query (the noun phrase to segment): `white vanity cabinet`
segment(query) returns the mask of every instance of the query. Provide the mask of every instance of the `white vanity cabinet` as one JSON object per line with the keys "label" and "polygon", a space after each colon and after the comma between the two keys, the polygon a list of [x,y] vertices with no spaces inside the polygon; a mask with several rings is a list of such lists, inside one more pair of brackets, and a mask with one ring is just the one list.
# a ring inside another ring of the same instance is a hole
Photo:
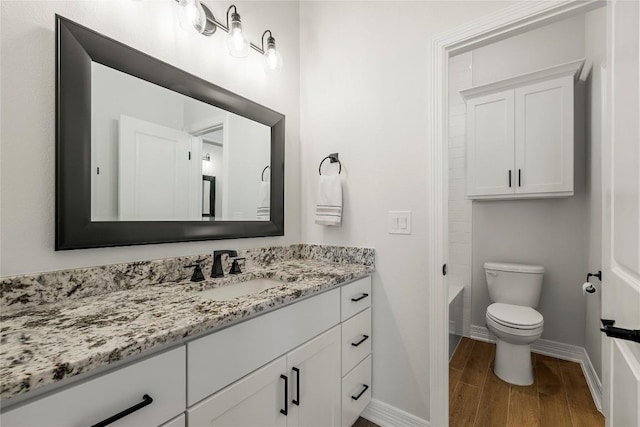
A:
{"label": "white vanity cabinet", "polygon": [[339,426],[341,421],[341,400],[340,396],[341,386],[340,370],[341,366],[341,330],[339,325],[322,335],[306,343],[287,355],[290,388],[289,399],[291,403],[288,410],[288,426],[302,427],[309,426]]}
{"label": "white vanity cabinet", "polygon": [[564,197],[573,195],[574,145],[574,84],[584,64],[582,60],[497,82],[473,88],[460,92],[466,100],[467,122],[467,196],[473,199],[494,199]]}
{"label": "white vanity cabinet", "polygon": [[371,277],[365,277],[339,288],[291,305],[188,343],[188,399],[187,418],[189,427],[209,425],[242,426],[351,426],[371,400]]}
{"label": "white vanity cabinet", "polygon": [[277,359],[194,406],[188,409],[189,426],[207,426],[211,425],[238,426],[289,426],[339,426],[341,409],[340,392],[340,327],[336,326],[330,330],[306,343],[284,356]]}
{"label": "white vanity cabinet", "polygon": [[370,278],[356,281],[341,288],[342,338],[342,427],[349,427],[353,425],[359,416],[371,400],[372,375],[371,356],[372,329],[371,320],[371,282]]}
{"label": "white vanity cabinet", "polygon": [[152,402],[110,424],[116,427],[131,426],[190,427],[215,425],[236,426],[302,426],[335,427],[353,424],[371,398],[371,277],[366,277],[294,303],[192,340],[179,347],[88,379],[4,412],[0,417],[1,426],[93,426],[129,408],[152,398]]}
{"label": "white vanity cabinet", "polygon": [[[133,426],[159,426],[184,412],[185,392],[185,347],[175,349],[116,370],[26,404],[2,414],[1,423],[3,427],[26,426],[30,427],[47,426],[85,427],[94,425],[145,401],[142,396],[147,396],[153,399],[150,403],[110,424],[115,427]],[[179,419],[170,426],[180,425]]]}

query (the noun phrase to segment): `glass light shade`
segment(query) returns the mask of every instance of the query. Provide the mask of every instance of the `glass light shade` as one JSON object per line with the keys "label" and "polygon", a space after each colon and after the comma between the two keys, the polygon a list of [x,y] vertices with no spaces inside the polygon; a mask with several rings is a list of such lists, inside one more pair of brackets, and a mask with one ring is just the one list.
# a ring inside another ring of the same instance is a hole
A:
{"label": "glass light shade", "polygon": [[243,31],[239,15],[234,13],[232,16],[232,20],[227,37],[227,47],[229,52],[233,57],[237,57],[239,58],[248,56],[250,47],[249,42]]}
{"label": "glass light shade", "polygon": [[275,45],[268,47],[265,52],[264,57],[264,68],[267,73],[271,73],[280,72],[282,68],[282,64],[283,62],[280,53],[276,50]]}
{"label": "glass light shade", "polygon": [[199,0],[180,0],[179,4],[180,8],[179,15],[180,24],[183,29],[188,32],[202,34],[206,26],[206,15]]}

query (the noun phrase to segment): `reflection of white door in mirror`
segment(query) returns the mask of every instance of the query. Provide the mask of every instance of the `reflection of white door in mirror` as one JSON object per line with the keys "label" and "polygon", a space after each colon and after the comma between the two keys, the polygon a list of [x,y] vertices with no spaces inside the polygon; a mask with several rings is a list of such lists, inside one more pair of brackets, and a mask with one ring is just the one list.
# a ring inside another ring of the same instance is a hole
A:
{"label": "reflection of white door in mirror", "polygon": [[[270,204],[266,203],[260,174],[271,158],[271,128],[261,123],[224,110],[105,66],[92,62],[91,123],[91,209],[92,221],[197,221],[270,220]],[[213,209],[203,210],[203,176],[215,176],[215,197]],[[135,121],[136,125],[128,131],[131,146],[121,146],[126,140],[120,141],[122,116]],[[191,165],[186,164],[184,153],[191,153]],[[188,137],[192,138],[189,148],[181,147],[179,141],[187,145]],[[176,158],[180,164],[169,165],[170,158]],[[133,157],[125,158],[127,152]],[[137,172],[134,168],[144,168]]]}
{"label": "reflection of white door in mirror", "polygon": [[119,192],[118,206],[119,219],[132,221],[143,220],[201,220],[202,202],[200,191],[194,191],[200,188],[202,178],[201,145],[200,138],[192,136],[186,132],[127,116],[121,114],[119,122]]}

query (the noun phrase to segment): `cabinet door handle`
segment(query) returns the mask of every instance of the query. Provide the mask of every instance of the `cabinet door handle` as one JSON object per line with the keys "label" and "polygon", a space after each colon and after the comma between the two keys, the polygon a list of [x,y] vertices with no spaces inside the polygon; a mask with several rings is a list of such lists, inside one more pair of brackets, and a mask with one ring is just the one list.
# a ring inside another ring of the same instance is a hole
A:
{"label": "cabinet door handle", "polygon": [[521,187],[521,169],[518,169],[518,186]]}
{"label": "cabinet door handle", "polygon": [[354,400],[358,400],[366,391],[369,387],[368,385],[364,384],[363,383],[364,387],[361,391],[357,396],[353,396],[352,394],[351,398]]}
{"label": "cabinet door handle", "polygon": [[92,427],[103,427],[113,423],[120,419],[125,417],[137,411],[142,408],[151,404],[153,400],[149,395],[145,394],[143,396],[143,401],[128,408],[119,413],[108,418],[93,425]]}
{"label": "cabinet door handle", "polygon": [[508,172],[508,180],[509,188],[513,187],[512,186],[512,172],[510,169]]}
{"label": "cabinet door handle", "polygon": [[356,343],[351,343],[352,346],[357,347],[368,339],[369,337],[368,335],[364,335],[363,333],[363,338],[359,341]]}
{"label": "cabinet door handle", "polygon": [[352,303],[353,302],[357,302],[369,296],[370,295],[366,293],[362,293],[362,295],[360,297],[356,298],[351,298]]}
{"label": "cabinet door handle", "polygon": [[300,405],[300,371],[298,368],[294,367],[292,369],[296,374],[296,399],[292,399],[292,403],[298,406]]}
{"label": "cabinet door handle", "polygon": [[288,377],[285,375],[280,374],[280,378],[284,380],[284,409],[281,409],[280,412],[281,413],[286,416],[288,415]]}

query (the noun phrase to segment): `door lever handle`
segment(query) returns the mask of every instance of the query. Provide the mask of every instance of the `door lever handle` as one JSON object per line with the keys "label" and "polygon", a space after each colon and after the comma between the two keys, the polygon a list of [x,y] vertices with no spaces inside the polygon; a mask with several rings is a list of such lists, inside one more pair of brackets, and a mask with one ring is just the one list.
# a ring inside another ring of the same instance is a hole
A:
{"label": "door lever handle", "polygon": [[640,329],[634,330],[614,327],[615,320],[601,319],[603,326],[600,330],[605,333],[609,337],[622,339],[640,343]]}

